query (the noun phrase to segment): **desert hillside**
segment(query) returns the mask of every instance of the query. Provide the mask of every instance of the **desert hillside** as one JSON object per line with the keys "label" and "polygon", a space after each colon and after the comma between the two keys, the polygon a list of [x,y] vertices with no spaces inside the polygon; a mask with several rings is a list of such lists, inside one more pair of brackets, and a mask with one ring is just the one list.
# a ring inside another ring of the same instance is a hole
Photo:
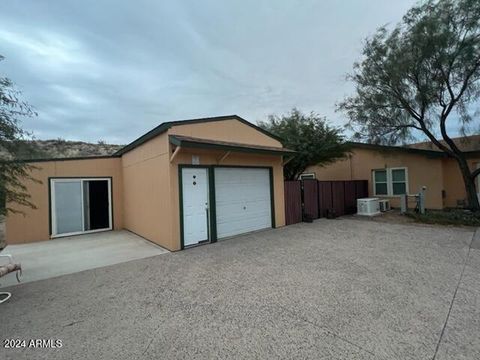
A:
{"label": "desert hillside", "polygon": [[[124,145],[107,144],[102,142],[94,143],[90,143],[78,141],[69,141],[61,139],[54,140],[42,140],[22,141],[17,144],[16,159],[32,159],[55,158],[85,157],[92,156],[111,155]],[[11,159],[12,157],[6,152],[0,150],[0,158],[5,159]]]}

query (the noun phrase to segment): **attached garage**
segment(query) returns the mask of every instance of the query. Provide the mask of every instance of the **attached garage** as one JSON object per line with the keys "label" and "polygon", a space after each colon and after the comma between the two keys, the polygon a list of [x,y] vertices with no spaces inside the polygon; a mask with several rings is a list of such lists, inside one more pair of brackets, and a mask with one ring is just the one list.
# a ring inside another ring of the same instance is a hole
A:
{"label": "attached garage", "polygon": [[110,156],[90,158],[35,160],[32,176],[41,182],[34,182],[27,180],[25,184],[37,209],[17,208],[24,214],[9,214],[6,225],[7,243],[11,244],[51,239],[55,237],[116,229],[127,229],[155,243],[173,251],[259,230],[285,225],[283,182],[283,163],[294,155],[293,151],[283,148],[279,138],[235,115],[210,118],[165,122]]}
{"label": "attached garage", "polygon": [[206,242],[212,242],[236,235],[274,227],[274,208],[272,168],[258,168],[248,167],[222,166],[180,165],[180,187],[182,242],[183,247],[197,245]]}
{"label": "attached garage", "polygon": [[220,239],[231,236],[258,230],[274,227],[273,218],[273,199],[271,191],[272,183],[272,170],[268,168],[250,168],[222,167],[214,169],[216,214],[216,222],[217,238]]}

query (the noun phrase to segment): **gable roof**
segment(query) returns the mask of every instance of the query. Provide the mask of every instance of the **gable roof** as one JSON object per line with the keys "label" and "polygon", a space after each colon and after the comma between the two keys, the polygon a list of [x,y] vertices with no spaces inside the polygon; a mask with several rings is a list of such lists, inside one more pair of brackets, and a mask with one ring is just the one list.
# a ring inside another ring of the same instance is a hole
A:
{"label": "gable roof", "polygon": [[224,116],[210,117],[193,119],[179,120],[164,122],[159,125],[138,138],[129,144],[120,149],[113,154],[115,156],[120,156],[130,151],[153,138],[165,132],[173,126],[186,125],[198,123],[203,123],[219,121],[232,120],[232,119],[237,120],[246,125],[251,127],[260,132],[282,143],[282,139],[275,135],[244,119],[237,115],[226,115]]}

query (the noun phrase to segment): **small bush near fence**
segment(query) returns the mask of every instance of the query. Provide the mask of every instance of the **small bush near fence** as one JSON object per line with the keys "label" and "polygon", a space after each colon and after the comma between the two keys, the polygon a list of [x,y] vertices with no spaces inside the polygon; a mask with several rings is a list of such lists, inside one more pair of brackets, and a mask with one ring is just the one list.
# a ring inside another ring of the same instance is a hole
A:
{"label": "small bush near fence", "polygon": [[324,217],[333,217],[356,213],[356,199],[368,196],[368,180],[338,181],[320,181],[309,179],[310,180],[285,181],[285,204],[286,224],[288,225],[300,222],[306,218],[314,219]]}

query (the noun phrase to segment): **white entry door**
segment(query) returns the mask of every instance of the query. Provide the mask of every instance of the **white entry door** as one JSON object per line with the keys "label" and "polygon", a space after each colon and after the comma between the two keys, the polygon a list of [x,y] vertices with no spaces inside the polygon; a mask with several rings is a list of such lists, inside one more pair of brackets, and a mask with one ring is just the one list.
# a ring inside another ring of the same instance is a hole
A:
{"label": "white entry door", "polygon": [[184,246],[192,245],[209,239],[208,224],[208,212],[209,208],[208,201],[208,174],[206,168],[182,168],[182,185],[183,207],[183,232]]}
{"label": "white entry door", "polygon": [[248,232],[272,227],[271,197],[270,182],[270,174],[268,169],[254,168],[215,168],[215,187],[217,236],[219,239]]}

